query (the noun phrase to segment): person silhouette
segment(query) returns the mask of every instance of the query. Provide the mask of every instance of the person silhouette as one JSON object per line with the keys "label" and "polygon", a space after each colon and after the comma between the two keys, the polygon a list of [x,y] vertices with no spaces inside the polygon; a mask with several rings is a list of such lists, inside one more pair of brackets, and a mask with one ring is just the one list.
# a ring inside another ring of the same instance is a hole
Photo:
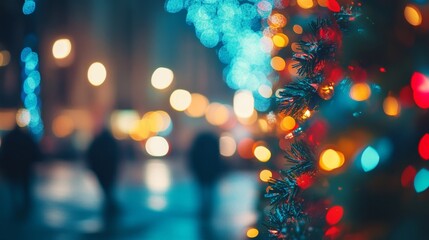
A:
{"label": "person silhouette", "polygon": [[117,206],[114,195],[114,187],[117,177],[119,161],[119,147],[117,142],[112,135],[108,129],[104,128],[94,139],[90,145],[87,152],[87,156],[86,156],[89,169],[94,173],[101,187],[104,197],[104,207],[105,213],[112,213],[116,212]]}
{"label": "person silhouette", "polygon": [[201,208],[199,212],[200,222],[200,232],[202,239],[213,239],[214,237],[211,225],[211,221],[213,216],[214,204],[215,185],[223,174],[225,173],[226,167],[220,156],[219,136],[217,134],[210,132],[201,132],[196,136],[191,145],[189,153],[189,168],[197,181],[199,189],[200,195]]}
{"label": "person silhouette", "polygon": [[12,204],[12,212],[17,212],[17,217],[26,217],[31,210],[32,202],[31,182],[32,178],[32,172],[34,163],[42,159],[42,155],[39,146],[30,134],[25,130],[17,125],[16,125],[13,130],[8,133],[4,136],[0,150],[0,166],[3,172],[5,179],[8,183],[10,189]]}

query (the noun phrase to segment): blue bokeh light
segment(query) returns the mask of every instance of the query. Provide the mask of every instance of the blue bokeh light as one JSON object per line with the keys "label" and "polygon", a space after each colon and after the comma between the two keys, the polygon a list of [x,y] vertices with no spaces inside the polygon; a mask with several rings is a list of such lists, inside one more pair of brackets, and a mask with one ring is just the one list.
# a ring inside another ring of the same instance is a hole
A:
{"label": "blue bokeh light", "polygon": [[257,11],[254,5],[247,3],[240,5],[241,15],[242,15],[244,19],[252,19],[256,17],[257,17]]}
{"label": "blue bokeh light", "polygon": [[34,52],[32,52],[28,54],[25,59],[25,69],[30,70],[34,70],[38,65],[39,60],[38,58],[38,54]]}
{"label": "blue bokeh light", "polygon": [[237,8],[232,4],[228,4],[224,3],[226,4],[221,5],[218,10],[218,18],[222,20],[230,20],[234,18],[234,17],[237,13]]}
{"label": "blue bokeh light", "polygon": [[40,82],[41,78],[40,73],[37,71],[33,71],[28,74],[28,78],[31,78],[35,86],[34,88],[36,88],[36,86],[40,85]]}
{"label": "blue bokeh light", "polygon": [[31,89],[32,92],[39,84],[30,76],[29,76],[25,79],[24,84],[24,85],[28,85],[28,88]]}
{"label": "blue bokeh light", "polygon": [[22,87],[21,98],[26,109],[29,111],[30,115],[29,129],[38,140],[42,137],[44,128],[43,123],[41,117],[41,109],[40,111],[41,104],[40,100],[38,96],[40,93],[40,88],[41,78],[40,73],[38,69],[39,58],[37,53],[33,51],[30,47],[25,47],[21,52],[21,56],[20,56],[23,69],[21,75],[22,80],[23,78]]}
{"label": "blue bokeh light", "polygon": [[378,165],[380,158],[379,154],[378,153],[373,147],[369,146],[363,151],[361,158],[361,163],[362,169],[366,172],[368,172],[372,170]]}
{"label": "blue bokeh light", "polygon": [[265,98],[260,95],[257,93],[258,94],[254,94],[255,103],[254,104],[255,109],[260,112],[265,112],[269,110],[271,105],[271,99],[269,98]]}
{"label": "blue bokeh light", "polygon": [[32,109],[37,107],[38,106],[38,102],[37,97],[34,93],[31,93],[27,95],[24,100],[24,106],[28,109]]}
{"label": "blue bokeh light", "polygon": [[20,58],[22,62],[26,62],[27,57],[31,52],[32,54],[32,49],[29,47],[24,47],[26,48],[22,49]]}
{"label": "blue bokeh light", "polygon": [[26,94],[32,93],[34,89],[33,87],[32,89],[32,84],[29,82],[32,82],[27,80],[29,80],[28,78],[24,81],[23,86],[23,92]]}
{"label": "blue bokeh light", "polygon": [[219,34],[215,31],[212,29],[208,29],[201,33],[200,40],[203,45],[208,48],[212,48],[216,46],[219,42]]}
{"label": "blue bokeh light", "polygon": [[243,89],[251,91],[256,99],[255,108],[259,111],[266,111],[271,105],[270,100],[265,98],[261,97],[257,91],[260,86],[268,81],[267,76],[273,71],[270,65],[271,54],[265,51],[261,46],[261,39],[263,35],[260,26],[261,18],[265,18],[269,16],[273,7],[273,1],[262,1],[252,0],[248,1],[228,0],[207,0],[191,1],[167,0],[165,7],[167,11],[172,13],[180,11],[182,9],[187,10],[186,23],[194,26],[196,35],[204,46],[210,48],[219,47],[217,53],[220,60],[223,64],[228,64],[223,71],[224,78],[228,86],[234,90]]}
{"label": "blue bokeh light", "polygon": [[425,191],[429,186],[429,172],[428,170],[423,168],[417,173],[414,179],[414,187],[417,193],[419,193]]}
{"label": "blue bokeh light", "polygon": [[32,109],[27,109],[29,112],[31,117],[32,116],[41,115],[39,114],[39,110],[34,108]]}
{"label": "blue bokeh light", "polygon": [[171,13],[176,13],[182,10],[184,6],[183,1],[184,0],[170,0],[165,3],[165,7],[166,11],[170,12]]}
{"label": "blue bokeh light", "polygon": [[40,121],[39,124],[32,128],[33,132],[33,134],[34,134],[39,138],[43,135],[44,127],[42,123]]}
{"label": "blue bokeh light", "polygon": [[216,15],[216,6],[212,4],[204,4],[206,5],[201,5],[198,9],[196,13],[197,22],[203,20],[209,20],[213,19]]}
{"label": "blue bokeh light", "polygon": [[218,56],[220,61],[225,64],[229,64],[231,60],[232,56],[231,56],[229,51],[228,51],[226,46],[224,46],[220,48],[218,52]]}
{"label": "blue bokeh light", "polygon": [[35,10],[36,8],[36,4],[34,0],[25,0],[25,1],[22,8],[23,14],[28,15],[32,14]]}

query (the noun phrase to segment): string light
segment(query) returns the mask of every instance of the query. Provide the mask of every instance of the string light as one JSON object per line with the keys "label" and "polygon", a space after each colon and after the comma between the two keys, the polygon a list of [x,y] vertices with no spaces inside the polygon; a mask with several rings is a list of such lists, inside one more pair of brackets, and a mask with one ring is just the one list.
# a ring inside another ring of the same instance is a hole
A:
{"label": "string light", "polygon": [[417,26],[421,24],[422,22],[422,15],[420,11],[417,7],[417,6],[411,4],[407,4],[404,10],[404,16],[406,20],[409,24],[413,26]]}
{"label": "string light", "polygon": [[236,151],[237,147],[237,145],[233,137],[229,134],[226,133],[221,135],[219,142],[220,142],[220,153],[222,156],[229,157],[233,156]]}
{"label": "string light", "polygon": [[319,5],[319,6],[323,7],[327,7],[328,5],[328,0],[317,0],[317,1]]}
{"label": "string light", "polygon": [[284,59],[278,56],[276,56],[271,59],[271,66],[274,70],[279,71],[283,71],[285,69],[286,65],[286,63]]}
{"label": "string light", "polygon": [[427,169],[423,168],[424,169],[419,170],[415,176],[414,181],[414,187],[417,193],[419,193],[425,191],[428,187],[429,189],[429,172]]}
{"label": "string light", "polygon": [[23,67],[22,74],[21,74],[23,78],[21,99],[27,112],[29,117],[29,121],[26,125],[37,139],[41,138],[44,132],[44,128],[41,117],[41,102],[39,94],[40,92],[41,75],[38,69],[39,67],[39,58],[37,53],[33,49],[29,47],[24,47],[21,52],[21,66]]}
{"label": "string light", "polygon": [[285,116],[287,117],[283,118],[280,124],[280,128],[284,131],[289,131],[294,129],[296,125],[296,123],[295,119],[289,116]]}
{"label": "string light", "polygon": [[30,114],[28,110],[24,108],[25,109],[19,109],[16,114],[16,121],[17,125],[21,127],[26,127],[30,122],[30,118],[31,120]]}
{"label": "string light", "polygon": [[334,12],[338,12],[342,9],[341,8],[338,2],[336,1],[338,0],[328,0],[327,3],[327,5],[328,9]]}
{"label": "string light", "polygon": [[336,151],[332,149],[326,149],[320,154],[319,165],[323,170],[327,171],[331,171],[340,167],[344,164],[344,155],[340,152]]}
{"label": "string light", "polygon": [[368,84],[366,83],[357,83],[353,85],[350,90],[350,96],[353,100],[358,101],[364,101],[368,99],[371,95],[371,90]]}
{"label": "string light", "polygon": [[161,67],[159,68],[157,68],[153,73],[151,79],[151,83],[154,88],[159,89],[164,89],[170,86],[173,81],[174,77],[174,75],[173,71],[167,68]]}
{"label": "string light", "polygon": [[412,75],[411,80],[411,86],[413,94],[414,101],[417,106],[423,109],[428,109],[429,107],[429,78],[425,75],[419,72],[416,72]]}
{"label": "string light", "polygon": [[309,118],[310,116],[311,118],[311,111],[307,109],[308,110],[305,110],[301,118],[304,120]]}
{"label": "string light", "polygon": [[407,166],[403,171],[401,175],[401,184],[403,187],[407,187],[411,185],[413,182],[417,172],[415,168],[412,166]]}
{"label": "string light", "polygon": [[191,102],[189,106],[185,111],[186,114],[191,117],[195,117],[195,118],[204,116],[206,110],[209,104],[209,100],[204,95],[196,93],[192,93],[191,96]]}
{"label": "string light", "polygon": [[272,172],[269,170],[264,169],[266,170],[262,170],[259,175],[260,176],[260,180],[264,182],[268,182],[272,177]]}
{"label": "string light", "polygon": [[169,149],[169,145],[166,139],[160,136],[154,136],[152,137],[151,137],[146,141],[145,148],[148,154],[152,156],[159,157],[165,156],[168,153]]}
{"label": "string light", "polygon": [[177,89],[170,95],[170,99],[169,99],[171,107],[177,111],[185,111],[191,104],[192,98],[191,94],[187,91],[183,89]]}
{"label": "string light", "polygon": [[186,20],[195,27],[196,34],[202,44],[209,48],[219,46],[218,55],[220,61],[228,65],[225,69],[225,81],[229,87],[236,90],[241,89],[245,89],[254,92],[259,86],[267,81],[265,76],[269,74],[270,70],[267,66],[270,60],[270,53],[266,47],[261,46],[261,38],[263,37],[262,32],[253,28],[254,22],[269,19],[273,27],[279,27],[284,26],[287,22],[286,17],[280,14],[272,14],[273,4],[269,1],[259,1],[255,3],[247,1],[192,1],[187,4],[183,4],[183,1],[173,0],[166,0],[165,9],[169,12],[175,13],[183,9],[186,10]]}
{"label": "string light", "polygon": [[281,33],[277,33],[279,34],[274,35],[272,39],[273,42],[276,47],[282,48],[287,46],[289,42],[289,38],[285,34]]}
{"label": "string light", "polygon": [[395,116],[399,115],[400,111],[400,104],[398,100],[394,97],[391,96],[387,97],[386,97],[383,103],[383,109],[386,115],[391,116]]}
{"label": "string light", "polygon": [[10,52],[6,50],[2,50],[1,52],[0,50],[0,67],[3,67],[8,65],[10,61]]}
{"label": "string light", "polygon": [[272,28],[282,28],[287,25],[287,20],[285,16],[279,13],[272,13],[268,18],[268,25]]}
{"label": "string light", "polygon": [[308,9],[313,7],[314,5],[313,0],[297,0],[297,2],[298,6],[299,6],[304,9]]}
{"label": "string light", "polygon": [[379,154],[378,153],[373,147],[369,146],[363,151],[361,158],[361,163],[362,169],[366,172],[368,172],[372,170],[378,165],[380,158]]}
{"label": "string light", "polygon": [[91,64],[88,70],[87,76],[89,81],[91,85],[95,86],[99,86],[105,82],[107,74],[105,66],[101,63],[99,62],[95,62]]}
{"label": "string light", "polygon": [[302,34],[303,30],[303,29],[299,24],[298,26],[297,24],[293,26],[293,31],[297,34]]}
{"label": "string light", "polygon": [[[21,69],[22,82],[22,86],[21,99],[23,103],[25,110],[21,111],[23,113],[28,113],[29,119],[28,123],[26,125],[29,129],[32,134],[36,137],[39,141],[43,135],[44,130],[44,126],[42,121],[41,110],[40,87],[41,79],[41,75],[39,71],[39,57],[36,51],[32,47],[33,43],[29,42],[25,42],[25,46],[22,50],[20,56],[22,71]],[[25,0],[22,9],[24,15],[29,15],[35,12],[36,4],[34,0]],[[16,122],[19,124],[19,121]]]}
{"label": "string light", "polygon": [[237,116],[237,117],[244,118],[248,118],[252,116],[254,109],[254,100],[253,96],[251,92],[246,90],[240,90],[235,93],[233,101],[233,105],[234,111]]}
{"label": "string light", "polygon": [[250,159],[254,157],[254,155],[252,149],[254,142],[252,139],[248,138],[245,138],[241,140],[238,145],[238,153],[241,158],[246,159]]}
{"label": "string light", "polygon": [[330,227],[330,228],[326,230],[325,235],[327,237],[330,239],[336,239],[340,233],[340,229],[336,226],[334,226]]}
{"label": "string light", "polygon": [[215,126],[220,126],[224,124],[229,120],[230,114],[228,109],[225,105],[215,102],[214,102],[210,104],[209,105],[206,110],[205,115],[206,121]]}
{"label": "string light", "polygon": [[246,234],[248,238],[256,238],[259,234],[259,233],[258,229],[254,228],[250,228],[248,229]]}
{"label": "string light", "polygon": [[52,53],[55,59],[63,59],[69,56],[70,52],[71,54],[72,46],[70,41],[71,40],[63,38],[65,39],[59,39],[55,41],[52,47]]}
{"label": "string light", "polygon": [[423,136],[420,140],[418,147],[418,151],[422,159],[427,160],[429,160],[429,134],[427,133],[423,135]]}
{"label": "string light", "polygon": [[269,161],[271,157],[271,153],[269,149],[267,147],[263,146],[257,146],[254,150],[254,156],[261,162],[265,162]]}
{"label": "string light", "polygon": [[36,4],[34,0],[25,0],[24,5],[23,3],[22,11],[24,15],[29,15],[33,13],[34,13],[34,12],[36,8]]}
{"label": "string light", "polygon": [[337,224],[342,219],[344,212],[344,211],[343,207],[339,206],[332,206],[328,211],[326,215],[326,220],[328,224],[333,225]]}

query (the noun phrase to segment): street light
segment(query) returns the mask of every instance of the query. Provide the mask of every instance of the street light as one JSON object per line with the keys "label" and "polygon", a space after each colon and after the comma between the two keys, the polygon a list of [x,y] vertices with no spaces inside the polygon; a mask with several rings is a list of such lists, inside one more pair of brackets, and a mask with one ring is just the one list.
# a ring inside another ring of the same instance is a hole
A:
{"label": "street light", "polygon": [[52,47],[52,53],[55,59],[63,59],[69,56],[71,52],[72,48],[72,45],[70,40],[65,38],[63,38],[55,41]]}
{"label": "street light", "polygon": [[104,65],[102,63],[98,62],[95,62],[91,64],[88,70],[87,76],[89,81],[91,85],[95,86],[99,86],[104,83],[105,80],[107,75],[106,69]]}

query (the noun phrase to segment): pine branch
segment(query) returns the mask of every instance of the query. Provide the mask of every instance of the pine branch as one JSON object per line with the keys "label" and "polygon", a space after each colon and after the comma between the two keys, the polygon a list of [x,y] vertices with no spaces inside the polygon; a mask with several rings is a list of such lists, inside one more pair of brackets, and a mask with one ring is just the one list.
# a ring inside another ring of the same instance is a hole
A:
{"label": "pine branch", "polygon": [[275,205],[281,202],[292,202],[290,201],[298,195],[299,188],[296,182],[296,177],[309,172],[313,172],[316,170],[315,165],[316,161],[314,155],[309,147],[305,142],[301,141],[297,141],[292,143],[290,149],[286,151],[285,158],[290,162],[296,164],[289,169],[285,171],[281,171],[283,179],[272,179],[269,181],[270,191],[265,196],[270,199],[271,204]]}
{"label": "pine branch", "polygon": [[265,197],[270,199],[270,204],[273,205],[278,205],[284,202],[288,202],[295,197],[298,191],[298,187],[295,180],[291,178],[287,177],[282,178],[284,179],[272,179],[268,182],[271,189],[265,196]]}
{"label": "pine branch", "polygon": [[[337,50],[341,45],[342,33],[351,29],[356,17],[360,15],[356,8],[352,7],[342,8],[339,13],[334,14],[333,19],[319,19],[309,24],[310,32],[299,44],[298,52],[293,55],[293,59],[298,62],[292,66],[296,68],[300,78],[287,85],[280,91],[277,99],[280,111],[300,121],[307,110],[316,110],[324,100],[317,94],[317,86],[325,81],[324,70],[326,65],[334,61]],[[268,221],[267,225],[271,239],[322,239],[322,231],[310,227],[310,221],[302,206],[304,201],[301,196],[303,182],[299,179],[305,176],[313,177],[317,174],[316,159],[314,153],[308,145],[302,141],[295,141],[285,153],[285,158],[294,165],[288,169],[280,171],[281,179],[269,179],[269,191],[264,196],[270,200],[271,209],[268,214]],[[335,88],[341,91],[350,86],[349,81],[344,80]],[[292,137],[303,132],[300,126],[296,131],[288,134],[286,138]]]}
{"label": "pine branch", "polygon": [[314,102],[314,98],[318,97],[316,89],[312,86],[309,78],[296,80],[285,86],[284,90],[279,92],[279,98],[277,99],[280,111],[281,111],[297,120],[301,120],[303,115],[308,108],[309,110],[309,106],[313,106],[310,109],[316,108],[318,104],[311,104]]}
{"label": "pine branch", "polygon": [[301,213],[302,211],[302,206],[293,206],[290,204],[284,204],[274,210],[270,216],[269,220],[269,224],[265,226],[269,229],[270,237],[272,239],[305,239],[304,236],[309,234],[304,233],[309,229],[306,227],[306,223],[308,220],[308,216],[304,215],[294,216],[298,208]]}
{"label": "pine branch", "polygon": [[308,162],[312,162],[314,161],[314,157],[312,152],[310,148],[305,142],[301,141],[296,141],[291,144],[291,148],[285,153],[285,157],[289,162],[293,163]]}
{"label": "pine branch", "polygon": [[268,227],[272,236],[278,239],[302,239],[298,236],[302,236],[304,227],[306,223],[308,223],[307,215],[303,212],[302,201],[299,195],[301,190],[296,181],[297,177],[302,174],[310,172],[314,173],[316,171],[315,164],[315,158],[309,146],[302,141],[297,141],[291,144],[291,148],[285,153],[285,158],[290,162],[296,164],[286,171],[281,171],[282,179],[272,179],[269,181],[270,191],[264,196],[270,199],[270,204],[273,206],[268,217]]}
{"label": "pine branch", "polygon": [[298,52],[294,53],[293,59],[298,62],[292,66],[298,69],[297,71],[300,76],[312,76],[320,74],[328,60],[333,61],[334,59],[338,43],[335,39],[339,39],[335,35],[339,34],[335,27],[329,19],[318,19],[309,23],[310,33],[305,38],[298,43]]}
{"label": "pine branch", "polygon": [[336,44],[334,43],[325,42],[324,40],[313,40],[307,41],[301,40],[298,45],[299,45],[299,52],[294,54],[293,59],[298,62],[292,66],[297,69],[299,76],[313,76],[320,73],[328,60],[334,60],[335,53],[336,49]]}

